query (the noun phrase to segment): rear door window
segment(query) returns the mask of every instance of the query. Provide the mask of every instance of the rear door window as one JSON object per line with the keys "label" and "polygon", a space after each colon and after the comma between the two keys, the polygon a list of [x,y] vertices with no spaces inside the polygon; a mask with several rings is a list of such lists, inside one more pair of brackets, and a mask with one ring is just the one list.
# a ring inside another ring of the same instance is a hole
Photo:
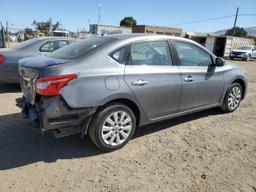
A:
{"label": "rear door window", "polygon": [[60,40],[59,41],[55,41],[55,48],[56,50],[60,48],[64,47],[70,43],[68,41]]}
{"label": "rear door window", "polygon": [[40,48],[40,52],[52,52],[63,47],[64,47],[69,44],[69,42],[64,40],[58,40],[54,41],[47,42]]}
{"label": "rear door window", "polygon": [[126,60],[127,53],[129,48],[129,46],[125,46],[127,47],[123,47],[117,50],[110,54],[110,57],[116,61],[121,64],[124,64]]}

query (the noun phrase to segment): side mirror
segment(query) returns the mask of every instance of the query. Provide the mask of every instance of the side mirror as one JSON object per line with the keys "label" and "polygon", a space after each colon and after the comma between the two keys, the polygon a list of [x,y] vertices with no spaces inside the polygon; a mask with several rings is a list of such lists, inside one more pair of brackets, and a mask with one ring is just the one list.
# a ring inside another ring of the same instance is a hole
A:
{"label": "side mirror", "polygon": [[225,64],[225,60],[219,57],[217,57],[215,61],[215,66],[223,66]]}

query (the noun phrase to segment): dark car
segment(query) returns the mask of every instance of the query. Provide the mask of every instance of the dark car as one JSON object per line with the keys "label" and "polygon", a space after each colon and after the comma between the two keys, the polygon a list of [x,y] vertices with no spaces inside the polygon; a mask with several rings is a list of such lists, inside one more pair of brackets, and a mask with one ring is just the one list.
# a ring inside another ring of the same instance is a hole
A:
{"label": "dark car", "polygon": [[66,38],[50,37],[47,37],[43,38],[38,38],[25,41],[11,48],[4,48],[0,49],[0,83],[19,83],[18,78],[18,60],[28,57],[40,55],[47,55],[52,52],[69,44],[75,42],[75,40],[74,39]]}
{"label": "dark car", "polygon": [[102,150],[109,151],[120,148],[126,144],[132,137],[136,127],[187,114],[211,108],[218,107],[227,112],[235,111],[245,96],[247,85],[246,74],[244,70],[217,57],[200,45],[190,40],[176,37],[157,35],[114,35],[116,36],[90,38],[68,46],[57,51],[47,57],[37,57],[20,60],[19,70],[20,80],[24,98],[21,102],[25,119],[31,126],[36,127],[44,133],[52,133],[57,137],[80,133],[82,137],[88,132],[92,141]]}

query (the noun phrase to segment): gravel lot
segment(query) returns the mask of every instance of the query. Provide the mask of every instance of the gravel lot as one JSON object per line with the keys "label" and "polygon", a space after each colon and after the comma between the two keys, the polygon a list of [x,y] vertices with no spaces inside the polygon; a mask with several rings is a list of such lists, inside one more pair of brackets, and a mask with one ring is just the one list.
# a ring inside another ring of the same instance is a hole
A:
{"label": "gravel lot", "polygon": [[22,121],[19,108],[15,107],[15,99],[21,96],[18,86],[0,85],[0,192],[15,191],[21,192],[26,191],[100,191],[201,191],[231,192],[235,191],[256,192],[256,62],[244,62],[234,61],[248,71],[249,81],[248,97],[242,103],[237,111],[231,114],[223,114],[214,109],[144,127],[137,131],[133,140],[121,150],[106,154],[101,153],[88,139],[80,140],[79,136],[74,136],[58,140],[47,137],[43,137],[35,131],[26,127]]}

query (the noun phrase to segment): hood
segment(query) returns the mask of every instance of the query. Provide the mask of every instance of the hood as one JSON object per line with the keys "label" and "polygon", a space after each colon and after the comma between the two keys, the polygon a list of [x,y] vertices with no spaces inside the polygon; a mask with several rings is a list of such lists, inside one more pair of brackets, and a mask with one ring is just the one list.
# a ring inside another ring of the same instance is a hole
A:
{"label": "hood", "polygon": [[224,67],[227,69],[237,69],[241,70],[244,74],[247,74],[247,71],[243,68],[233,63],[231,63],[227,61],[225,61],[225,63]]}
{"label": "hood", "polygon": [[246,53],[250,53],[250,50],[246,50],[236,49],[231,51],[233,52],[237,52]]}
{"label": "hood", "polygon": [[242,68],[240,67],[239,66],[235,64],[225,60],[225,65],[223,66],[228,66],[230,68]]}
{"label": "hood", "polygon": [[44,56],[37,56],[35,57],[30,57],[19,60],[19,65],[24,67],[39,68],[47,67],[56,65],[63,64],[67,62],[67,60],[57,59]]}

